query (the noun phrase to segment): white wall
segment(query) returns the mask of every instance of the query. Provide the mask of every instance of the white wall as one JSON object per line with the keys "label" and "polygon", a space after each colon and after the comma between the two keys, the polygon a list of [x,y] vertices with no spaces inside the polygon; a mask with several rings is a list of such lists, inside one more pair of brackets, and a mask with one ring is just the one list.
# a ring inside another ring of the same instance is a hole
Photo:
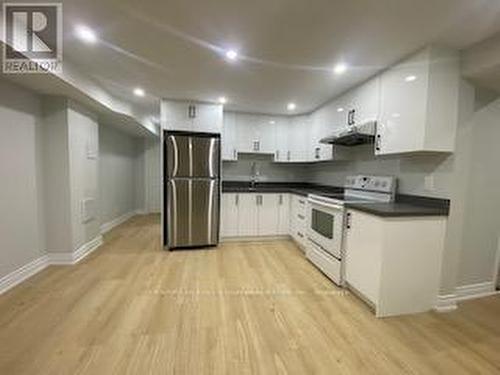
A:
{"label": "white wall", "polygon": [[307,168],[302,165],[292,164],[280,164],[272,163],[271,156],[261,155],[240,154],[238,157],[238,161],[227,162],[223,162],[222,171],[223,180],[242,181],[247,181],[250,179],[252,163],[257,163],[257,167],[260,173],[258,180],[261,181],[287,182],[296,181],[306,181],[307,172]]}
{"label": "white wall", "polygon": [[[80,106],[73,102],[69,102],[68,109],[68,114],[70,161],[70,178],[72,229],[72,238],[73,252],[81,246],[94,239],[100,234],[100,228],[98,206],[98,130],[97,117]],[[89,220],[84,222],[81,210],[83,199],[90,199],[94,200],[94,208]],[[94,158],[88,154],[90,148],[95,154]]]}
{"label": "white wall", "polygon": [[147,138],[144,143],[144,152],[145,170],[144,168],[145,184],[144,188],[145,192],[145,209],[147,213],[157,213],[161,212],[161,196],[162,192],[161,185],[161,164],[160,160],[161,156],[160,143],[159,139],[153,139]]}
{"label": "white wall", "polygon": [[137,138],[131,136],[111,126],[100,124],[99,129],[99,201],[100,219],[101,225],[133,212],[139,207],[144,206],[137,206],[136,189],[137,189],[136,178],[138,164],[136,160],[139,157],[137,147]]}
{"label": "white wall", "polygon": [[39,98],[30,92],[1,79],[0,84],[0,233],[0,278],[41,256],[45,247],[44,243],[43,226],[39,218],[43,216],[43,208],[41,200],[41,182],[39,181],[40,155],[39,129],[41,125],[41,106]]}

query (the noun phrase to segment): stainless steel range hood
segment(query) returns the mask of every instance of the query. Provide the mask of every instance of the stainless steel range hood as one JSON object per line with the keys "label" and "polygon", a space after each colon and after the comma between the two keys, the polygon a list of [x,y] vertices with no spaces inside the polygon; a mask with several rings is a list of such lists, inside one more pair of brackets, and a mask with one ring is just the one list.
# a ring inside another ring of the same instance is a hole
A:
{"label": "stainless steel range hood", "polygon": [[370,143],[373,143],[374,141],[376,129],[376,120],[371,120],[365,122],[358,125],[354,125],[346,127],[335,132],[330,136],[324,138],[320,140],[320,143],[329,144],[348,146],[353,146]]}

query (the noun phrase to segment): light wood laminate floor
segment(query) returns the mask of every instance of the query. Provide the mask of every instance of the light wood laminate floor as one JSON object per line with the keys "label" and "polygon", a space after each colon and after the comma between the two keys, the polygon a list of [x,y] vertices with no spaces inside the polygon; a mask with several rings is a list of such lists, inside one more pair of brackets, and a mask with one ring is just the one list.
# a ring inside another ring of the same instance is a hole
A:
{"label": "light wood laminate floor", "polygon": [[352,295],[337,288],[310,264],[292,242],[284,241],[261,243],[229,243],[212,250],[171,252],[160,251],[158,216],[140,216],[132,219],[105,236],[105,245],[76,266],[51,267],[0,297],[0,374],[10,375],[25,374],[73,375],[78,374],[373,374],[500,374],[500,297],[492,297],[461,304],[459,311],[445,314],[430,313],[377,320],[363,303]]}

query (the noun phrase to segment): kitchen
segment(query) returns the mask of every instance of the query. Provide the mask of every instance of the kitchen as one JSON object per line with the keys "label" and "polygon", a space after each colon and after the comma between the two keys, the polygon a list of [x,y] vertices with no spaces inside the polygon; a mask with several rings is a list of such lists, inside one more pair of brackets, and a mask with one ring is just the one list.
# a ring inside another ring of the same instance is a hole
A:
{"label": "kitchen", "polygon": [[[360,0],[358,5],[282,3],[256,4],[146,3],[143,9],[127,1],[122,7],[105,0],[101,5],[64,3],[65,70],[47,74],[2,74],[0,100],[3,137],[3,207],[4,217],[0,258],[0,339],[11,344],[0,356],[1,373],[332,373],[499,373],[500,361],[496,348],[500,335],[498,327],[500,249],[498,176],[499,96],[497,69],[500,26],[494,17],[479,28],[485,14],[499,14],[498,5],[469,3],[373,4]],[[117,24],[99,28],[112,16]]]}

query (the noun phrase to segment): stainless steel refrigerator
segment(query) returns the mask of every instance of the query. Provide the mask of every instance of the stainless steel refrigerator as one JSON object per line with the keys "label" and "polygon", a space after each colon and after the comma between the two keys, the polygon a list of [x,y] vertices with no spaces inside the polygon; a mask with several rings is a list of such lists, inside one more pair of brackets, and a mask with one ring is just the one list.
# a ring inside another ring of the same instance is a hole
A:
{"label": "stainless steel refrigerator", "polygon": [[175,131],[164,131],[164,174],[165,178],[164,191],[164,246],[170,250],[182,248],[192,248],[218,245],[219,239],[220,205],[220,135],[207,133],[195,133]]}

